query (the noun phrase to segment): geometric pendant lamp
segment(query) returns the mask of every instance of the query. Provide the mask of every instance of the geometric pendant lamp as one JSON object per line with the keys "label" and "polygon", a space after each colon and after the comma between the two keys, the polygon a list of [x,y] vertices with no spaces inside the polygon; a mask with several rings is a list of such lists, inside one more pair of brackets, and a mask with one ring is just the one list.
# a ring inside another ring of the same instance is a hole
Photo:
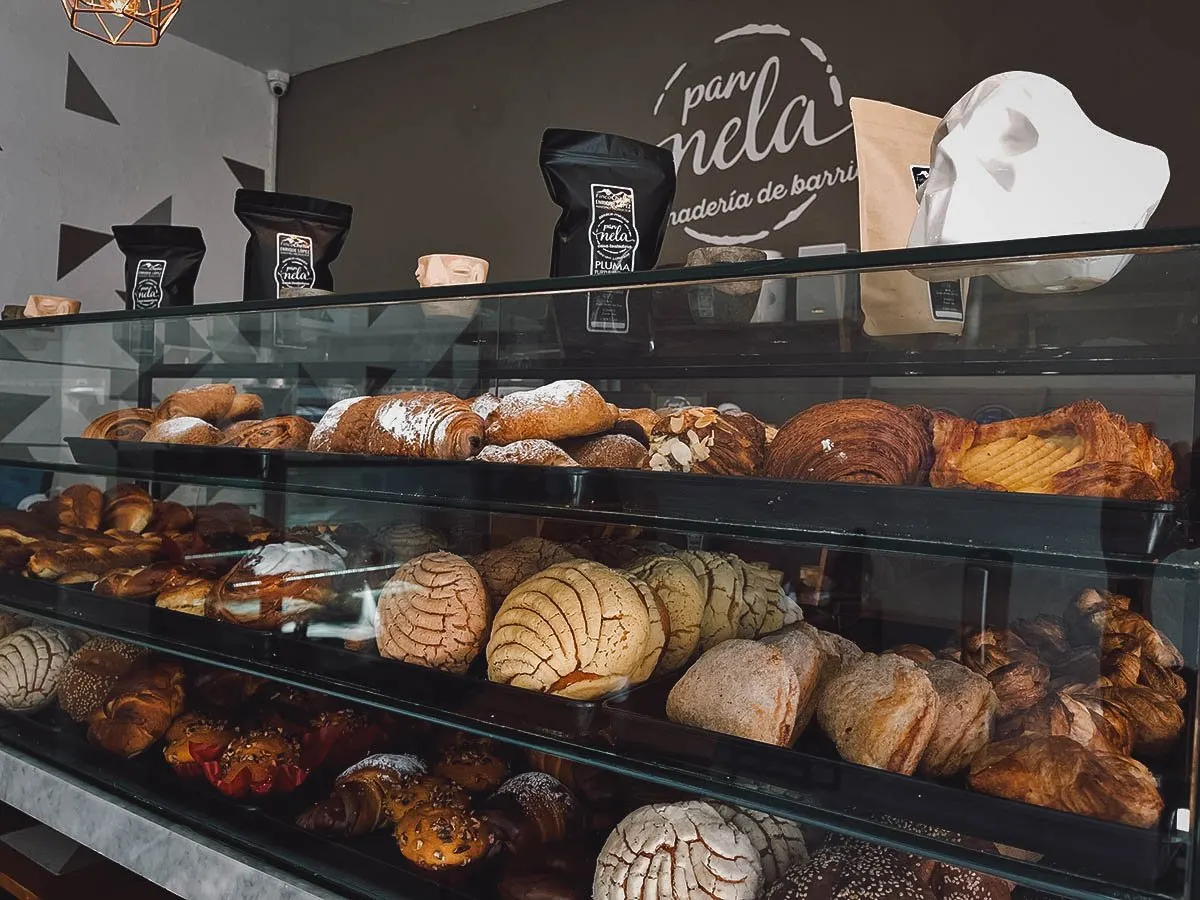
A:
{"label": "geometric pendant lamp", "polygon": [[64,10],[74,30],[114,45],[151,47],[156,45],[178,11],[182,0],[62,0]]}

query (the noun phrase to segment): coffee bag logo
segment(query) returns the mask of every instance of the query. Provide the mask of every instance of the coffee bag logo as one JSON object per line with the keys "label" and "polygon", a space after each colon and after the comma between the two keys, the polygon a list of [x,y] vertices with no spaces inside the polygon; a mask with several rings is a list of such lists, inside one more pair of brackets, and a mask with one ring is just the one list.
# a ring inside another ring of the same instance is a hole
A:
{"label": "coffee bag logo", "polygon": [[[592,220],[589,234],[591,249],[590,272],[595,275],[633,272],[636,253],[640,243],[635,214],[635,195],[632,187],[592,184]],[[629,333],[629,319],[628,292],[601,292],[588,293],[587,331],[601,333]]]}
{"label": "coffee bag logo", "polygon": [[313,261],[313,242],[311,237],[282,233],[277,236],[277,264],[275,270],[275,278],[278,296],[285,289],[306,289],[315,287],[316,276]]}
{"label": "coffee bag logo", "polygon": [[145,259],[139,260],[136,268],[132,296],[133,309],[155,309],[161,307],[164,299],[163,288],[167,264],[165,260]]}
{"label": "coffee bag logo", "polygon": [[[681,63],[669,77],[655,103],[654,116],[671,124],[672,132],[659,143],[673,152],[679,174],[679,196],[669,222],[697,241],[718,245],[741,245],[761,242],[798,221],[824,192],[852,182],[857,178],[849,112],[835,67],[819,43],[780,24],[748,24],[716,36],[700,59]],[[757,164],[784,155],[794,164],[785,177],[764,179]]]}

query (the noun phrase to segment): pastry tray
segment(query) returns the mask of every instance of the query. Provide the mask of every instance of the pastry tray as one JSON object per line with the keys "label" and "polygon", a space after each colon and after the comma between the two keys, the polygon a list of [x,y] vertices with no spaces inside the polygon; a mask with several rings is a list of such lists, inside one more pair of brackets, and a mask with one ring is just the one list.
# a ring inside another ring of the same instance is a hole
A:
{"label": "pastry tray", "polygon": [[407,708],[420,716],[448,713],[450,727],[468,727],[472,721],[505,726],[558,739],[585,741],[604,728],[602,703],[571,700],[487,681],[481,658],[469,674],[460,675],[383,658],[374,653],[344,650],[341,642],[253,629],[155,607],[139,601],[98,597],[89,591],[0,574],[0,588],[8,608],[36,616],[52,610],[59,621],[108,634],[211,664],[253,669],[286,681],[296,681],[294,673],[311,673],[309,688],[342,694],[354,702],[371,703],[389,709]]}
{"label": "pastry tray", "polygon": [[230,448],[66,438],[78,464],[128,472],[130,477],[169,473],[172,480],[227,478],[256,480],[265,489],[307,489],[348,496],[536,515],[585,514],[600,521],[656,525],[668,520],[673,528],[775,539],[802,539],[850,548],[867,547],[961,555],[1059,557],[1094,560],[1116,558],[1158,561],[1182,544],[1182,502],[1149,502],[920,487],[798,482],[754,477],[728,477],[611,469],[562,468]]}
{"label": "pastry tray", "polygon": [[[897,817],[1045,855],[1041,864],[1071,870],[1085,876],[1119,881],[1123,885],[1150,891],[1169,869],[1181,847],[1171,842],[1164,825],[1161,830],[1135,828],[968,791],[962,781],[942,783],[845,762],[814,720],[792,749],[780,747],[670,722],[665,716],[666,698],[677,678],[671,677],[647,683],[605,703],[611,737],[618,752],[675,764],[710,776],[727,777],[744,786],[780,796],[799,796],[811,804],[840,811],[857,809],[860,815]],[[1165,809],[1187,806],[1164,785]]]}

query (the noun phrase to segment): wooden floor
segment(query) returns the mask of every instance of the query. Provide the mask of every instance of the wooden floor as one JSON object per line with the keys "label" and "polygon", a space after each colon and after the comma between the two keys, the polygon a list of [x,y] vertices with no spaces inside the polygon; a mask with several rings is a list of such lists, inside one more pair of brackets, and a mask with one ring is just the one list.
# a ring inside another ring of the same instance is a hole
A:
{"label": "wooden floor", "polygon": [[[60,876],[54,875],[4,843],[0,842],[0,900],[79,900],[84,897],[93,900],[170,900],[176,896],[109,861],[99,858],[83,867]],[[37,825],[36,821],[7,806],[0,804],[0,835]]]}

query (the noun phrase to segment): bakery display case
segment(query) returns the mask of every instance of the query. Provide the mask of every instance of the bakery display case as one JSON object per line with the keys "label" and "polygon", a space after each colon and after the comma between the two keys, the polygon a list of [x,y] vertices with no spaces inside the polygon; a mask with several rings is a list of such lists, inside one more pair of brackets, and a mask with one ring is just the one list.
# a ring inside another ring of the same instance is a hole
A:
{"label": "bakery display case", "polygon": [[[795,898],[832,879],[848,897],[865,881],[932,897],[1041,891],[1069,897],[1195,897],[1196,687],[1200,624],[1192,467],[1200,396],[1200,233],[1110,234],[549,281],[0,323],[0,366],[8,395],[0,468],[0,742],[353,897],[498,896],[632,897],[694,883],[693,896]],[[932,277],[970,271],[962,334],[863,336],[859,321],[796,315],[795,302],[866,279]],[[1109,256],[1129,257],[1116,279],[1085,294],[1015,294],[990,277],[1032,265]],[[601,292],[634,312],[619,342],[558,328],[561,310]],[[792,299],[790,318],[758,322],[745,303],[721,305],[722,285],[762,283]],[[444,778],[421,804],[392,809],[418,775]],[[715,836],[684,868],[665,861],[699,834]],[[530,793],[556,810],[527,828]],[[507,777],[540,772],[535,785],[495,793]],[[533,872],[532,855],[560,861]]]}

